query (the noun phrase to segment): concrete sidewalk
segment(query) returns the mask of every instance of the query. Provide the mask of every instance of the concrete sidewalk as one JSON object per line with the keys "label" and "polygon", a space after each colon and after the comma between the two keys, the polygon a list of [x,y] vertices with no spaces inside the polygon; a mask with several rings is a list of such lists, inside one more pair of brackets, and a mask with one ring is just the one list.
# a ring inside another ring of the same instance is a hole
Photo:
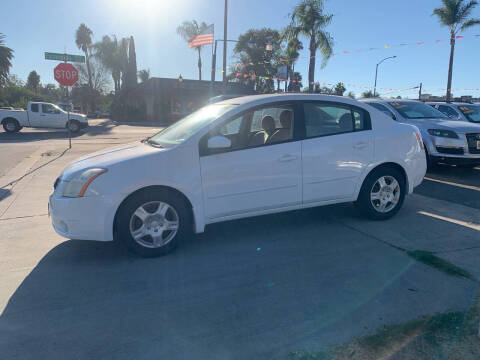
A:
{"label": "concrete sidewalk", "polygon": [[49,146],[40,149],[0,179],[2,186],[34,169],[39,169],[4,190],[9,192],[0,203],[0,352],[5,359],[57,359],[74,358],[133,359],[175,359],[198,358],[221,359],[284,358],[288,352],[300,349],[315,350],[372,332],[384,325],[409,320],[432,313],[468,308],[477,290],[477,282],[450,276],[413,260],[394,246],[412,250],[430,250],[479,276],[480,210],[416,195],[408,196],[404,207],[395,218],[380,223],[359,218],[351,205],[345,204],[234,221],[208,226],[205,233],[188,240],[173,254],[157,259],[142,259],[111,243],[66,240],[54,233],[47,215],[47,203],[54,181],[66,164],[76,158],[110,145],[76,145],[64,153],[65,147]]}

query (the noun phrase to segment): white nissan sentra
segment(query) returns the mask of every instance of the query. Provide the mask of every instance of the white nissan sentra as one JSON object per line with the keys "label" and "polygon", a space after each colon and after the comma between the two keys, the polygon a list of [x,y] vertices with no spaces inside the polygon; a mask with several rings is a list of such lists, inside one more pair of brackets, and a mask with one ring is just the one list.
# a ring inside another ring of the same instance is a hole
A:
{"label": "white nissan sentra", "polygon": [[401,208],[405,196],[421,183],[426,171],[426,160],[421,135],[415,126],[399,123],[367,104],[343,97],[316,95],[287,94],[250,96],[232,99],[206,106],[148,139],[88,155],[68,165],[55,183],[49,202],[49,209],[54,229],[66,238],[104,241],[119,240],[143,256],[157,256],[171,251],[181,239],[192,233],[202,233],[207,224],[246,217],[343,202],[354,202],[363,213],[372,219],[388,219]]}

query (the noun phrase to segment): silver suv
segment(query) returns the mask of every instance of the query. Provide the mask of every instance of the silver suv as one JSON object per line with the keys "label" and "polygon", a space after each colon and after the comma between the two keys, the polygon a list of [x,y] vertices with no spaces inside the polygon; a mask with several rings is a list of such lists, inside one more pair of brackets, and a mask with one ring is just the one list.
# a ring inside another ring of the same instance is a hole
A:
{"label": "silver suv", "polygon": [[466,167],[474,167],[480,165],[480,124],[455,120],[451,119],[433,107],[418,101],[410,100],[380,99],[361,99],[366,103],[397,121],[414,125],[420,130],[426,150],[428,166],[431,166],[437,163],[446,163]]}
{"label": "silver suv", "polygon": [[459,102],[452,102],[448,103],[442,102],[428,102],[428,104],[443,113],[450,118],[454,120],[466,121],[480,124],[480,104],[475,104]]}

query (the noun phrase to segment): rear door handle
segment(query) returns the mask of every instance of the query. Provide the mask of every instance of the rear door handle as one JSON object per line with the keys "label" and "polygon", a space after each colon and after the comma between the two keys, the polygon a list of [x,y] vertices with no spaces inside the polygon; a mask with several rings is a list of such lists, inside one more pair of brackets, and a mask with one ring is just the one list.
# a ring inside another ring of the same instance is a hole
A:
{"label": "rear door handle", "polygon": [[278,161],[282,162],[286,162],[293,161],[298,159],[298,156],[293,155],[289,154],[285,154],[279,158]]}
{"label": "rear door handle", "polygon": [[362,149],[367,147],[368,145],[368,143],[366,142],[358,142],[352,146],[354,147],[352,148],[358,149]]}

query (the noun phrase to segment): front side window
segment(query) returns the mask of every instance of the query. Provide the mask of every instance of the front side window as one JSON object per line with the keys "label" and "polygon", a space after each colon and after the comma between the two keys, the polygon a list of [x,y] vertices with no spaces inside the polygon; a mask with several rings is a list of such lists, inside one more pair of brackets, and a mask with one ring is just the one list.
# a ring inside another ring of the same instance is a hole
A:
{"label": "front side window", "polygon": [[150,143],[162,146],[170,146],[179,144],[183,142],[199,130],[215,120],[237,105],[209,105],[187,116],[181,120],[166,128],[149,139]]}
{"label": "front side window", "polygon": [[439,111],[451,118],[458,118],[458,115],[455,110],[454,110],[448,106],[444,105],[439,105],[438,108]]}
{"label": "front side window", "polygon": [[411,119],[427,119],[438,118],[443,120],[447,117],[443,113],[423,103],[411,101],[393,101],[389,102],[390,107],[391,106],[401,114],[404,118]]}
{"label": "front side window", "polygon": [[365,110],[357,108],[353,108],[347,105],[324,103],[312,103],[304,103],[305,125],[305,134],[307,138],[345,133],[356,131],[367,130],[371,128],[370,122],[370,118]]}
{"label": "front side window", "polygon": [[[202,154],[207,155],[268,145],[289,141],[293,139],[294,110],[292,106],[288,105],[280,105],[276,106],[267,106],[244,112],[244,113],[226,121],[208,134],[203,138],[200,145]],[[229,138],[231,145],[229,149],[211,150],[206,148],[208,139],[214,136],[223,136]]]}
{"label": "front side window", "polygon": [[478,105],[459,105],[458,108],[470,122],[479,123],[480,123],[480,106]]}
{"label": "front side window", "polygon": [[42,111],[43,113],[52,114],[58,114],[61,112],[59,108],[51,104],[42,104]]}

